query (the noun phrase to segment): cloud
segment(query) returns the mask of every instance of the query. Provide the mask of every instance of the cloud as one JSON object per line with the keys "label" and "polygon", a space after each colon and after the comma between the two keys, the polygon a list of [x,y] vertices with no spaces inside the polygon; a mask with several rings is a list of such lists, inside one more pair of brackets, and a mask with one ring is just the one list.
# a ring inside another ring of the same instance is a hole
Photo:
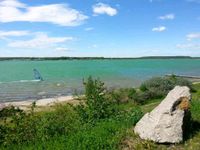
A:
{"label": "cloud", "polygon": [[84,29],[86,30],[84,31],[90,31],[95,29],[93,27],[89,27]]}
{"label": "cloud", "polygon": [[192,43],[187,43],[185,44],[177,44],[176,47],[181,49],[185,49],[188,50],[186,49],[193,50],[200,50],[200,44]]}
{"label": "cloud", "polygon": [[159,19],[164,20],[171,20],[175,19],[175,15],[173,14],[166,14],[166,15],[158,17]]}
{"label": "cloud", "polygon": [[56,47],[55,50],[58,51],[62,52],[66,51],[70,51],[70,49],[65,47]]}
{"label": "cloud", "polygon": [[200,39],[200,33],[191,33],[187,35],[186,36],[187,40],[190,40],[188,41],[195,39]]}
{"label": "cloud", "polygon": [[150,3],[155,2],[162,2],[162,0],[149,0],[149,2],[152,2]]}
{"label": "cloud", "polygon": [[51,48],[55,46],[57,46],[57,44],[62,43],[73,40],[75,38],[71,37],[50,37],[47,35],[43,33],[38,33],[33,39],[29,40],[23,40],[13,41],[9,43],[8,42],[8,46],[13,48],[28,49],[38,49],[47,48]]}
{"label": "cloud", "polygon": [[0,6],[11,7],[25,8],[26,6],[26,5],[16,0],[1,0],[0,5]]}
{"label": "cloud", "polygon": [[81,12],[77,10],[73,9],[68,6],[64,4],[54,4],[35,6],[27,6],[26,4],[22,3],[17,0],[4,0],[0,1],[0,22],[4,23],[11,22],[21,21],[30,22],[46,22],[59,25],[62,26],[76,26],[82,24],[88,17]]}
{"label": "cloud", "polygon": [[118,14],[117,9],[113,8],[110,6],[106,4],[102,3],[98,3],[93,6],[93,11],[94,15],[105,14],[110,15],[108,16],[113,16],[117,14],[117,12]]}
{"label": "cloud", "polygon": [[152,31],[157,32],[162,32],[166,30],[166,27],[164,26],[160,26],[158,27],[154,27],[152,30]]}
{"label": "cloud", "polygon": [[31,33],[28,31],[0,31],[0,40],[2,38],[13,37],[17,37],[29,35]]}

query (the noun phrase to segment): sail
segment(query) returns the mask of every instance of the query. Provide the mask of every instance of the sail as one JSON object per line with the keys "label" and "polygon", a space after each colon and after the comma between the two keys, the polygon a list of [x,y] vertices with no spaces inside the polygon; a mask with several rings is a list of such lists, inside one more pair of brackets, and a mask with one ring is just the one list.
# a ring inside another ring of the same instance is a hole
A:
{"label": "sail", "polygon": [[43,79],[41,75],[37,69],[33,69],[34,75],[35,80],[39,80],[43,81]]}

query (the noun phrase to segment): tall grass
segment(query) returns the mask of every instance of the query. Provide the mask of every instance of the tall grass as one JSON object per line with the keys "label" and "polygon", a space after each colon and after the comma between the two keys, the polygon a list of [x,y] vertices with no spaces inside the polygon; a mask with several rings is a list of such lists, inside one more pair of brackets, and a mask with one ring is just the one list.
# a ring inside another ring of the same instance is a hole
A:
{"label": "tall grass", "polygon": [[0,112],[3,115],[7,114],[6,119],[4,117],[4,122],[0,126],[0,135],[1,139],[0,141],[1,149],[68,149],[72,150],[83,149],[117,149],[119,145],[121,139],[124,135],[126,129],[132,126],[141,118],[143,114],[138,106],[135,106],[127,110],[119,109],[114,101],[109,100],[106,96],[104,84],[100,80],[95,80],[90,77],[85,83],[84,81],[85,89],[85,97],[78,106],[73,106],[68,104],[64,105],[59,105],[55,106],[53,110],[48,112],[40,112],[38,113],[34,112],[34,105],[33,105],[31,113],[27,113],[20,110],[14,108],[14,107],[6,109]]}

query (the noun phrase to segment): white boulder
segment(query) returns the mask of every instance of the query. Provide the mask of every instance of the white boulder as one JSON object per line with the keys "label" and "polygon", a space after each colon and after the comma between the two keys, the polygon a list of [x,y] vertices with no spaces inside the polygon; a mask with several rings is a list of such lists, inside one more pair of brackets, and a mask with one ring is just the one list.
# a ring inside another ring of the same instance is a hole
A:
{"label": "white boulder", "polygon": [[171,90],[163,101],[153,110],[149,113],[145,114],[141,119],[136,125],[134,129],[134,132],[140,136],[140,138],[147,140],[151,140],[158,143],[178,143],[182,141],[183,139],[184,125],[186,121],[185,117],[188,116],[189,112],[189,105],[191,98],[191,96],[189,88],[185,86],[177,86],[172,90]]}

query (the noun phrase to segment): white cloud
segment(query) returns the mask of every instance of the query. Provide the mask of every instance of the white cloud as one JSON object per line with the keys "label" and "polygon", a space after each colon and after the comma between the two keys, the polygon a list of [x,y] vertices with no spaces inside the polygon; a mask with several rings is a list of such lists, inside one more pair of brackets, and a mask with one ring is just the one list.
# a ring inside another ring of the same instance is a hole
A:
{"label": "white cloud", "polygon": [[192,50],[200,50],[200,44],[191,43],[187,43],[185,44],[177,44],[176,47],[182,49],[184,49],[189,50],[187,49]]}
{"label": "white cloud", "polygon": [[117,9],[113,8],[110,6],[106,4],[102,3],[98,3],[93,6],[93,11],[94,15],[105,14],[110,15],[108,16],[113,16],[117,14],[117,12],[118,14]]}
{"label": "white cloud", "polygon": [[57,46],[57,44],[62,43],[73,40],[73,37],[50,37],[47,35],[43,33],[38,33],[33,39],[29,40],[21,40],[15,41],[8,43],[8,46],[13,48],[30,49],[38,49],[47,48],[51,48],[55,46]]}
{"label": "white cloud", "polygon": [[1,0],[0,2],[0,6],[11,7],[24,8],[26,7],[26,5],[16,0]]}
{"label": "white cloud", "polygon": [[95,29],[93,27],[89,27],[84,29],[86,30],[84,31],[90,31]]}
{"label": "white cloud", "polygon": [[200,39],[200,33],[191,33],[187,35],[186,36],[187,40]]}
{"label": "white cloud", "polygon": [[155,2],[162,2],[162,0],[149,0],[149,2],[152,2],[150,3]]}
{"label": "white cloud", "polygon": [[175,19],[175,15],[173,14],[167,14],[163,16],[158,17],[160,18],[158,19],[165,20],[171,20]]}
{"label": "white cloud", "polygon": [[162,32],[166,30],[166,27],[164,26],[160,26],[158,27],[154,27],[152,30],[152,31],[157,32]]}
{"label": "white cloud", "polygon": [[88,16],[86,16],[81,12],[77,10],[73,9],[66,5],[62,4],[55,4],[36,6],[28,6],[25,4],[21,3],[17,0],[3,0],[1,1],[0,2],[0,22],[6,23],[7,22],[23,21],[30,22],[46,22],[55,24],[63,26],[76,26],[82,24],[87,18],[88,20]]}
{"label": "white cloud", "polygon": [[70,51],[70,49],[65,47],[56,47],[55,50],[58,51],[62,52],[66,51]]}
{"label": "white cloud", "polygon": [[0,38],[13,37],[17,37],[29,35],[31,33],[28,31],[1,31],[0,29]]}

